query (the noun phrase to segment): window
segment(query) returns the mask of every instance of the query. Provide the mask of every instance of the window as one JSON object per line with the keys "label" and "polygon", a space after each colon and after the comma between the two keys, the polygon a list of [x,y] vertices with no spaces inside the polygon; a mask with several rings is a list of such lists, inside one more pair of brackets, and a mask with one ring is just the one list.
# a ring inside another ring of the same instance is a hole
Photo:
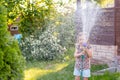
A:
{"label": "window", "polygon": [[17,31],[18,30],[18,26],[14,26],[9,28],[11,29],[9,30],[13,31]]}

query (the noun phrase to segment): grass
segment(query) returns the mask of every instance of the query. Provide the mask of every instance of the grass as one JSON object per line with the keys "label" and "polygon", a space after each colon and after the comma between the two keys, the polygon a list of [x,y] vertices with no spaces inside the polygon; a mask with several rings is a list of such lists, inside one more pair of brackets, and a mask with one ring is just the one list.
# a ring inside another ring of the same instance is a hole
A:
{"label": "grass", "polygon": [[103,65],[100,64],[98,65],[92,65],[91,71],[94,72],[99,71],[97,70],[101,70],[109,67],[108,66],[107,64],[101,64]]}
{"label": "grass", "polygon": [[[29,66],[30,64],[29,69],[28,67],[25,71],[25,79],[23,80],[65,80],[62,78],[65,78],[65,75],[68,79],[70,75],[72,75],[73,67],[73,61],[68,63],[69,62],[65,62],[59,63],[61,62],[56,63],[52,61],[53,62],[44,62],[46,63],[42,62],[38,62],[28,63]],[[46,64],[46,65],[43,64],[47,63]],[[31,69],[30,67],[31,65]],[[70,74],[68,74],[69,72]]]}
{"label": "grass", "polygon": [[[65,55],[65,56],[64,60],[60,61],[59,60],[44,62],[28,62],[27,65],[25,72],[25,76],[24,80],[74,80],[73,72],[74,66],[74,60],[73,55],[74,49],[71,49],[67,52],[65,52],[69,54]],[[92,74],[92,77],[88,80],[120,80],[120,73],[110,73],[106,72],[104,75],[98,76],[93,76]],[[104,68],[107,68],[107,65],[92,65],[91,71],[94,72],[98,70],[100,70]]]}
{"label": "grass", "polygon": [[107,72],[103,75],[99,76],[93,76],[89,79],[92,80],[120,80],[120,73],[111,73]]}

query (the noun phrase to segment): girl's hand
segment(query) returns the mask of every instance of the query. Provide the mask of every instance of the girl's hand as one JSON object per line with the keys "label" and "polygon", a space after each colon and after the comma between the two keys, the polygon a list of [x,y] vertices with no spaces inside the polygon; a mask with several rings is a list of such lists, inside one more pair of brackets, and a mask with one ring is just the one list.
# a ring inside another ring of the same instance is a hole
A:
{"label": "girl's hand", "polygon": [[88,48],[84,47],[82,48],[83,52],[86,52],[88,50],[86,49]]}

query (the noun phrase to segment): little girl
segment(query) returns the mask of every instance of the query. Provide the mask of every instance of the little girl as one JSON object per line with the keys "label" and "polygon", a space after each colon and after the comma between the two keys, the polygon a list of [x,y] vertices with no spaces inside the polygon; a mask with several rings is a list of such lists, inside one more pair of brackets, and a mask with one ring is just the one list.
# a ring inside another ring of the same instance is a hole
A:
{"label": "little girl", "polygon": [[75,56],[75,62],[74,73],[73,73],[75,76],[75,80],[80,80],[80,78],[84,78],[81,80],[88,80],[88,79],[90,76],[90,59],[92,56],[92,51],[90,45],[89,46],[88,42],[84,42],[85,40],[84,36],[85,37],[82,33],[80,34],[79,34],[75,49],[74,58]]}

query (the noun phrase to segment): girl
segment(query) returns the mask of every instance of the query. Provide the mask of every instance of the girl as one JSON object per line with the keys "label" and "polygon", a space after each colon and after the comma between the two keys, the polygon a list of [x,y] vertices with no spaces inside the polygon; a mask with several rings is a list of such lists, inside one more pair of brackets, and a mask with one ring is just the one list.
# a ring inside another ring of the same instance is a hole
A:
{"label": "girl", "polygon": [[90,76],[90,59],[92,56],[92,51],[90,45],[89,46],[88,42],[83,42],[85,41],[85,37],[82,33],[80,34],[79,34],[75,49],[74,58],[75,56],[75,62],[74,73],[73,73],[75,76],[75,80],[80,80],[80,78],[83,78],[81,80],[88,80],[88,79]]}

